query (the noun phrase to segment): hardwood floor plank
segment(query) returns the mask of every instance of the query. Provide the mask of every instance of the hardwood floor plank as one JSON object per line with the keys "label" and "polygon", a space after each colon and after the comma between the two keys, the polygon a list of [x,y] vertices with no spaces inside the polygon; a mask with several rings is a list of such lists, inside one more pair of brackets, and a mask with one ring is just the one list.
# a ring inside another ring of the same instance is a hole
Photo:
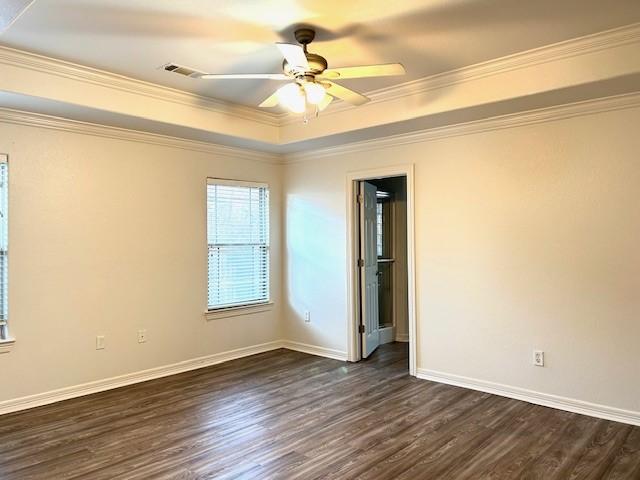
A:
{"label": "hardwood floor plank", "polygon": [[482,474],[476,475],[477,479],[521,478],[528,465],[542,455],[554,438],[561,436],[567,420],[571,415],[566,412],[544,407],[534,407],[531,411],[531,417],[526,420],[528,424],[527,430],[520,435],[517,442],[511,442],[505,446],[501,456],[487,469]]}
{"label": "hardwood floor plank", "polygon": [[597,432],[583,451],[578,461],[572,469],[570,474],[565,478],[576,479],[594,480],[603,478],[607,472],[613,467],[612,463],[616,458],[614,454],[622,445],[627,437],[632,427],[617,423],[601,420]]}
{"label": "hardwood floor plank", "polygon": [[3,480],[48,479],[133,480],[166,479],[302,479],[429,479],[433,478],[478,479],[640,479],[640,428],[554,410],[471,390],[416,379],[407,375],[408,353],[406,344],[384,344],[366,361],[352,364],[285,350],[277,350],[197,370],[8,415],[0,416],[0,476]]}
{"label": "hardwood floor plank", "polygon": [[610,471],[606,475],[607,480],[619,480],[627,478],[640,478],[640,428],[631,428],[621,448],[615,454]]}
{"label": "hardwood floor plank", "polygon": [[[475,393],[471,398],[475,401],[469,404],[463,404],[457,415],[447,418],[447,422],[440,424],[436,423],[434,428],[427,430],[420,431],[409,446],[390,458],[388,462],[382,462],[388,466],[384,471],[379,472],[377,467],[364,474],[363,478],[400,478],[404,479],[421,478],[439,478],[456,466],[468,461],[472,454],[493,432],[485,423],[493,422],[495,415],[505,413],[505,408],[516,409],[522,409],[522,405],[509,405],[504,399],[486,394]],[[460,456],[461,452],[465,452],[465,457]]]}

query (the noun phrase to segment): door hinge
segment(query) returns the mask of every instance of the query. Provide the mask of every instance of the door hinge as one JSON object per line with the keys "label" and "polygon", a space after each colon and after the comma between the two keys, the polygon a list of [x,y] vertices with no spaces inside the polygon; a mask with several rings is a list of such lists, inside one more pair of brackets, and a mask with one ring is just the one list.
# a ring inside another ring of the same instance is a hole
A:
{"label": "door hinge", "polygon": [[356,198],[357,198],[357,203],[360,204],[364,203],[364,196],[362,194],[358,194]]}
{"label": "door hinge", "polygon": [[358,267],[364,267],[364,260],[362,259],[358,259],[357,264]]}
{"label": "door hinge", "polygon": [[365,326],[362,324],[360,324],[358,329],[359,333],[365,333]]}

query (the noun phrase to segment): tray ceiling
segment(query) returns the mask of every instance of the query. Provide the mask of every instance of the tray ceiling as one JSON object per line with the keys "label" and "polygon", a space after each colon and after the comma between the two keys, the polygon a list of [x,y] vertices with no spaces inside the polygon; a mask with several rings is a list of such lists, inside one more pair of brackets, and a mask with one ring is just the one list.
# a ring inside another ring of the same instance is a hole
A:
{"label": "tray ceiling", "polygon": [[179,2],[151,0],[38,0],[0,36],[0,44],[94,67],[135,78],[240,104],[255,106],[276,88],[277,83],[266,81],[206,81],[181,77],[158,69],[163,63],[174,62],[204,71],[225,73],[279,72],[282,59],[272,42],[283,40],[292,41],[294,24],[317,26],[318,35],[310,50],[323,54],[334,67],[371,63],[402,62],[408,70],[406,77],[344,81],[345,85],[363,92],[377,89],[584,35],[640,21],[640,2],[633,0],[606,2],[599,0],[539,0],[532,2],[506,0],[354,1],[236,0],[232,1],[184,0]]}

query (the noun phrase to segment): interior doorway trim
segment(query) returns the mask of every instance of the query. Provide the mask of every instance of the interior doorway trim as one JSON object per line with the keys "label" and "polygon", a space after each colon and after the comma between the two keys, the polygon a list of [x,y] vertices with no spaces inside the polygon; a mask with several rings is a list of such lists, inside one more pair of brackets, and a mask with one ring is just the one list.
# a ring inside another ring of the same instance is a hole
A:
{"label": "interior doorway trim", "polygon": [[355,362],[361,360],[361,353],[359,343],[359,337],[357,333],[359,313],[358,270],[357,262],[359,255],[357,203],[357,185],[359,181],[401,176],[406,176],[407,216],[407,272],[409,343],[409,374],[415,377],[417,373],[417,366],[416,351],[417,343],[416,335],[417,329],[415,283],[415,248],[414,171],[414,164],[405,164],[386,167],[354,171],[347,174],[347,290],[347,319],[348,359]]}

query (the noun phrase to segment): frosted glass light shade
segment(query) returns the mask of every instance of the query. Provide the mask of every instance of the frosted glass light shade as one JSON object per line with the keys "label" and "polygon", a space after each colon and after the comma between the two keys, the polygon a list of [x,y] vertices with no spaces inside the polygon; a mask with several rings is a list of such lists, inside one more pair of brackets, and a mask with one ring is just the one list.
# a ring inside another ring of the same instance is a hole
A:
{"label": "frosted glass light shade", "polygon": [[317,105],[321,103],[325,97],[326,93],[325,89],[320,83],[307,82],[303,84],[306,95],[308,102],[314,105]]}
{"label": "frosted glass light shade", "polygon": [[280,104],[295,113],[304,113],[306,106],[306,98],[303,89],[296,83],[290,83],[283,86],[277,90],[276,95]]}

